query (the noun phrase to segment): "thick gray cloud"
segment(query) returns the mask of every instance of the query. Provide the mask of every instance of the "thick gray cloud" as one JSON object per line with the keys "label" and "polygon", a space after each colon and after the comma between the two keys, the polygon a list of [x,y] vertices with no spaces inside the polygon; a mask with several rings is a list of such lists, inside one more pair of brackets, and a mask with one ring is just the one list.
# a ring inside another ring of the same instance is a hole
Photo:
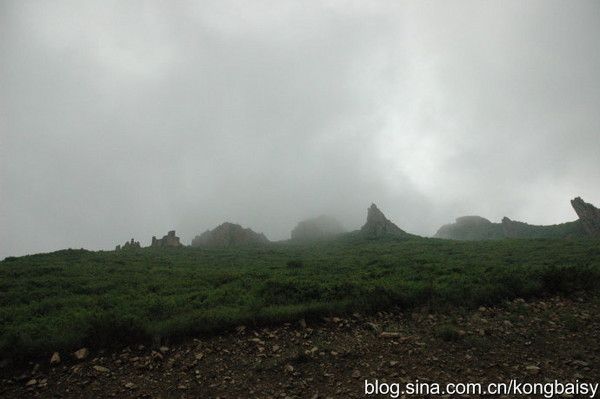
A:
{"label": "thick gray cloud", "polygon": [[505,215],[540,225],[576,219],[567,200],[577,195],[600,204],[600,4],[595,1],[409,2],[295,1],[109,2],[46,2],[14,0],[0,2],[0,257],[71,247],[109,248],[133,236],[147,244],[150,238],[175,228],[187,244],[193,236],[226,220],[249,226],[273,239],[286,239],[297,220],[326,212],[339,217],[349,229],[361,225],[370,202],[376,202],[388,216],[408,231],[430,236],[442,224],[464,214],[479,214],[495,220]]}

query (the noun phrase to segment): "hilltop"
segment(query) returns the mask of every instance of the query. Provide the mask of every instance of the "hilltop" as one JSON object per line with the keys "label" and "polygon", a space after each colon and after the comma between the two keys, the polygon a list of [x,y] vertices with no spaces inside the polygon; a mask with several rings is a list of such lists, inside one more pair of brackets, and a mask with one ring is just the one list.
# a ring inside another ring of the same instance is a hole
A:
{"label": "hilltop", "polygon": [[244,228],[240,225],[226,222],[211,230],[209,230],[200,235],[195,237],[192,241],[192,246],[197,247],[222,247],[259,244],[264,244],[269,242],[264,234],[255,232],[249,228]]}
{"label": "hilltop", "polygon": [[524,222],[514,221],[505,216],[500,223],[494,223],[487,219],[479,216],[466,216],[457,218],[455,223],[442,226],[433,237],[460,240],[480,240],[510,238],[569,238],[600,237],[600,210],[578,197],[570,202],[579,218],[575,221],[552,225],[532,225]]}

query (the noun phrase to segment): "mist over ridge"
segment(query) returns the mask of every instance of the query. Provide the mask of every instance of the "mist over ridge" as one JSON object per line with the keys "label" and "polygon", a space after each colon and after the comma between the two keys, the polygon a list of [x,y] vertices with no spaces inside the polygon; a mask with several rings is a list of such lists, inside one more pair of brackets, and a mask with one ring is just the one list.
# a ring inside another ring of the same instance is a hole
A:
{"label": "mist over ridge", "polygon": [[197,235],[228,220],[264,233],[271,240],[287,239],[297,222],[323,214],[335,216],[348,231],[361,227],[367,206],[375,201],[389,219],[407,232],[431,237],[441,225],[464,215],[480,215],[496,222],[504,217],[539,225],[571,221],[577,218],[566,202],[579,195],[593,204],[600,204],[600,114],[600,42],[600,6],[596,1],[582,2],[422,3],[381,2],[369,5],[344,1],[309,5],[302,2],[260,2],[250,5],[222,1],[161,3],[4,1],[0,8],[0,257],[69,248],[109,249],[134,237],[147,247],[152,237],[174,229],[186,245]]}

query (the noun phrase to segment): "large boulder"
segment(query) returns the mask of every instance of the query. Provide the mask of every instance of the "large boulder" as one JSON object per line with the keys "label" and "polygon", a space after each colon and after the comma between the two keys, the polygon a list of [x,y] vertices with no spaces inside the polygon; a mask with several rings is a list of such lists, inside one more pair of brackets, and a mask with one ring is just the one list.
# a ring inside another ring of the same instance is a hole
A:
{"label": "large boulder", "polygon": [[262,244],[268,243],[269,241],[264,234],[255,232],[249,228],[244,228],[238,224],[237,224],[227,222],[220,225],[212,230],[208,230],[200,235],[195,237],[192,241],[192,246],[226,247],[231,246]]}
{"label": "large boulder", "polygon": [[578,216],[583,228],[587,235],[594,236],[600,236],[600,210],[593,205],[585,202],[579,197],[577,197],[571,200],[571,204]]}
{"label": "large boulder", "polygon": [[298,223],[291,233],[291,239],[294,241],[308,242],[309,241],[316,241],[328,239],[335,237],[345,232],[344,228],[338,220],[333,217],[325,215],[322,215],[317,217],[304,220]]}
{"label": "large boulder", "polygon": [[398,236],[407,236],[409,235],[392,222],[386,218],[384,214],[379,210],[375,204],[372,204],[368,209],[367,220],[360,230],[362,235],[369,237]]}

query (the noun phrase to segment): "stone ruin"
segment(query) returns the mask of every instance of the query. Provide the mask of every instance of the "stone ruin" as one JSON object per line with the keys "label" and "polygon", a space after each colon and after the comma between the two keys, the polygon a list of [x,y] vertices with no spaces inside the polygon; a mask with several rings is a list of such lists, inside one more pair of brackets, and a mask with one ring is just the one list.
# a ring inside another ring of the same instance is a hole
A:
{"label": "stone ruin", "polygon": [[176,232],[174,230],[168,232],[168,234],[164,236],[160,239],[158,239],[153,235],[152,240],[151,247],[158,247],[162,248],[167,247],[171,247],[175,248],[184,246],[180,242],[180,238],[176,236]]}
{"label": "stone ruin", "polygon": [[116,251],[128,249],[140,249],[141,247],[140,243],[139,241],[135,241],[132,237],[130,241],[126,241],[121,247],[121,245],[117,245],[115,248]]}

